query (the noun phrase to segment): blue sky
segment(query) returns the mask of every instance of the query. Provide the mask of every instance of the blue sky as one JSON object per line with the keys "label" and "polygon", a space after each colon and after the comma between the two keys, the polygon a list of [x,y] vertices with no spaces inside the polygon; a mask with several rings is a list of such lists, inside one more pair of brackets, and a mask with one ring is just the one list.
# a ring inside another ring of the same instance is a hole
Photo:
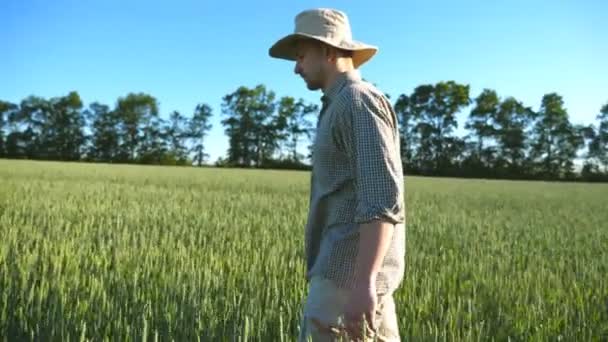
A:
{"label": "blue sky", "polygon": [[[269,58],[267,50],[274,41],[293,30],[293,18],[301,10],[319,6],[339,8],[348,14],[355,38],[380,47],[377,56],[361,69],[363,76],[376,84],[394,99],[401,93],[409,93],[420,84],[451,80],[471,85],[471,97],[477,96],[483,88],[494,88],[501,97],[514,96],[536,110],[544,93],[556,92],[563,96],[566,107],[574,123],[591,123],[604,103],[608,102],[608,1],[602,1],[428,1],[202,1],[134,1],[2,0],[0,4],[0,99],[17,102],[31,94],[46,97],[62,96],[73,90],[78,91],[86,105],[97,101],[113,106],[117,98],[131,92],[145,92],[157,97],[163,116],[176,109],[189,116],[197,103],[208,103],[214,110],[213,128],[207,144],[213,162],[227,151],[227,140],[221,125],[221,98],[242,85],[253,86],[262,83],[280,96],[287,95],[317,103],[321,93],[307,90],[302,80],[293,74],[293,63]],[[467,113],[460,114],[460,133]]]}

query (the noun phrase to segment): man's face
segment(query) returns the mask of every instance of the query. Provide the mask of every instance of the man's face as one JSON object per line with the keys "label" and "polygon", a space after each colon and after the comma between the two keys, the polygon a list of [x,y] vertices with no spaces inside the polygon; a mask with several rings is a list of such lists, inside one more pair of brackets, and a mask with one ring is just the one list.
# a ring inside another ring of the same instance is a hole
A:
{"label": "man's face", "polygon": [[323,50],[318,44],[306,41],[302,41],[297,43],[296,52],[296,64],[294,70],[294,72],[302,77],[306,81],[308,90],[317,90],[322,88],[324,84],[325,70],[325,61]]}

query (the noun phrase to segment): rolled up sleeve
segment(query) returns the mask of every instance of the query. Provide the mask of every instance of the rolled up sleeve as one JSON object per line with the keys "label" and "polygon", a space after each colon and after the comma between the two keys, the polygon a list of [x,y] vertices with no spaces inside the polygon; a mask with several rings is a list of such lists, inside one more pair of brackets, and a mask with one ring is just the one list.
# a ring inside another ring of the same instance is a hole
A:
{"label": "rolled up sleeve", "polygon": [[375,220],[381,220],[395,224],[404,222],[403,183],[403,174],[399,149],[399,140],[396,117],[387,101],[380,96],[358,91],[352,94],[352,100],[348,117],[350,121],[350,129],[347,150],[352,159],[355,176],[357,203],[355,214],[355,222],[363,223]]}

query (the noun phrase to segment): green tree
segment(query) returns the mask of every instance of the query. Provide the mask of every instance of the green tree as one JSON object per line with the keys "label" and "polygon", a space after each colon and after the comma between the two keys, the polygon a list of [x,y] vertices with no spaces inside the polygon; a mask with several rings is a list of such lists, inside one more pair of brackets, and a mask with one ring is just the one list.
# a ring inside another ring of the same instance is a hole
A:
{"label": "green tree", "polygon": [[6,138],[6,153],[9,157],[20,158],[56,160],[79,160],[82,156],[86,138],[84,131],[86,124],[84,114],[82,110],[82,102],[77,92],[73,91],[64,96],[56,97],[49,100],[32,95],[22,100],[18,110],[14,109],[10,114],[8,119],[12,132]]}
{"label": "green tree", "polygon": [[585,142],[585,146],[587,147],[586,153],[584,153],[584,159],[585,163],[593,163],[593,159],[591,155],[591,145],[593,141],[596,137],[596,128],[594,124],[589,124],[589,125],[582,127],[581,131]]}
{"label": "green tree", "polygon": [[299,141],[302,137],[311,138],[313,125],[307,118],[310,114],[318,111],[318,106],[313,104],[306,104],[302,98],[297,101],[292,97],[286,96],[280,99],[278,106],[278,114],[279,128],[284,126],[285,132],[279,137],[286,141],[286,147],[289,152],[289,160],[299,164],[304,156],[297,151]]}
{"label": "green tree", "polygon": [[468,85],[462,85],[452,81],[440,82],[435,85],[423,85],[416,87],[413,93],[409,98],[413,122],[412,132],[418,143],[418,148],[414,157],[415,163],[421,172],[429,174],[444,174],[455,168],[461,156],[456,154],[462,152],[464,144],[463,140],[452,135],[458,124],[456,114],[470,102]]}
{"label": "green tree", "polygon": [[527,162],[527,152],[529,148],[529,143],[530,127],[535,117],[534,111],[529,107],[524,106],[522,102],[512,97],[506,97],[500,104],[496,114],[495,125],[495,138],[497,142],[497,163],[509,177],[522,177],[529,173],[530,168]]}
{"label": "green tree", "polygon": [[191,151],[195,153],[194,160],[196,165],[201,166],[208,157],[208,155],[205,150],[204,140],[212,126],[210,123],[210,119],[212,115],[212,110],[210,106],[206,104],[198,104],[195,109],[193,116],[189,122],[188,137],[194,142]]}
{"label": "green tree", "polygon": [[416,138],[414,122],[415,119],[412,111],[411,100],[409,96],[405,94],[401,94],[395,102],[394,107],[396,113],[399,119],[400,145],[401,154],[404,170],[409,170],[416,172],[418,168],[414,164],[414,157],[418,142]]}
{"label": "green tree", "polygon": [[171,164],[175,164],[175,159],[169,157],[169,148],[170,142],[163,128],[166,123],[158,114],[157,112],[149,111],[142,116],[140,129],[141,133],[137,150],[137,160],[139,163],[150,164],[164,164],[167,162]]}
{"label": "green tree", "polygon": [[265,85],[259,85],[254,88],[240,87],[234,92],[223,97],[222,112],[226,117],[221,121],[225,128],[225,132],[229,138],[229,145],[227,162],[230,164],[250,166],[261,166],[265,160],[269,160],[278,149],[284,123],[275,111],[275,93],[266,89]]}
{"label": "green tree", "polygon": [[[152,142],[160,135],[158,132],[158,106],[157,101],[153,96],[142,93],[129,93],[127,96],[118,98],[116,109],[115,110],[120,122],[118,129],[121,143],[119,154],[121,159],[128,161],[136,161],[138,152],[149,153],[148,149],[156,143]],[[144,127],[147,129],[144,134]],[[146,142],[142,141],[147,138]]]}
{"label": "green tree", "polygon": [[567,111],[563,107],[563,100],[561,96],[555,93],[551,93],[543,96],[541,107],[533,130],[534,140],[531,151],[531,157],[536,163],[538,169],[538,173],[545,178],[554,179],[571,176],[573,172],[574,164],[578,149],[582,146],[583,140],[581,132],[569,122]]}
{"label": "green tree", "polygon": [[47,121],[45,125],[44,144],[47,148],[47,156],[49,159],[71,161],[79,160],[84,152],[83,149],[86,139],[84,132],[85,122],[84,114],[82,110],[83,104],[81,99],[78,93],[74,91],[65,96],[51,99]]}
{"label": "green tree", "polygon": [[608,174],[608,102],[600,109],[600,113],[595,117],[598,121],[597,130],[591,134],[586,135],[592,139],[590,139],[589,148],[589,155],[598,166],[601,165],[603,168],[603,173]]}
{"label": "green tree", "polygon": [[274,91],[261,91],[259,96],[258,107],[254,112],[254,125],[256,133],[255,146],[256,166],[261,166],[267,163],[271,163],[280,158],[281,148],[282,143],[286,141],[289,137],[287,130],[289,117],[281,116],[277,109],[278,105],[275,99],[276,97]]}
{"label": "green tree", "polygon": [[95,102],[90,104],[87,113],[91,122],[91,145],[89,148],[89,159],[101,162],[115,162],[120,161],[119,155],[120,143],[120,138],[118,130],[120,123],[120,119],[115,111],[110,110],[109,106]]}
{"label": "green tree", "polygon": [[5,129],[7,125],[8,127],[9,118],[13,116],[18,109],[17,105],[12,103],[0,100],[0,157],[4,157],[6,154],[5,142],[6,136]]}
{"label": "green tree", "polygon": [[6,139],[6,153],[8,157],[13,158],[39,159],[45,157],[44,146],[41,142],[45,140],[43,137],[47,123],[47,118],[50,111],[50,104],[46,99],[36,96],[31,95],[22,100],[17,111],[9,115],[9,124],[11,127],[11,132]]}
{"label": "green tree", "polygon": [[493,139],[497,134],[497,129],[495,126],[500,101],[498,95],[494,90],[484,89],[480,95],[475,100],[476,105],[470,112],[465,128],[472,131],[472,135],[476,137],[475,147],[470,156],[471,162],[481,171],[494,168],[496,153],[496,146],[492,143]]}
{"label": "green tree", "polygon": [[185,164],[188,158],[188,149],[186,145],[186,142],[188,138],[188,119],[177,111],[173,111],[169,116],[169,120],[165,128],[164,137],[167,139],[170,156],[175,159],[178,164]]}
{"label": "green tree", "polygon": [[585,145],[584,133],[585,131],[585,126],[581,125],[574,125],[570,123],[566,126],[564,135],[562,139],[559,143],[560,149],[559,158],[561,165],[563,165],[562,173],[564,178],[568,179],[572,179],[576,178],[576,174],[575,161],[578,157],[580,151]]}

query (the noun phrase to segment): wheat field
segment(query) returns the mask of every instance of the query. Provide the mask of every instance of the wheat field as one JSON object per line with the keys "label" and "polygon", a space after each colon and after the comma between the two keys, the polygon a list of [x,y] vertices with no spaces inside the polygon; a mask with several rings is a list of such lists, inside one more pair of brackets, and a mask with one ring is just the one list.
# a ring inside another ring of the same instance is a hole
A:
{"label": "wheat field", "polygon": [[[87,341],[293,341],[298,333],[306,287],[304,276],[303,231],[308,205],[308,172],[89,164],[0,160],[0,334],[2,340]],[[474,180],[406,177],[407,235],[406,278],[395,296],[402,339],[409,341],[593,341],[608,340],[608,185]]]}

